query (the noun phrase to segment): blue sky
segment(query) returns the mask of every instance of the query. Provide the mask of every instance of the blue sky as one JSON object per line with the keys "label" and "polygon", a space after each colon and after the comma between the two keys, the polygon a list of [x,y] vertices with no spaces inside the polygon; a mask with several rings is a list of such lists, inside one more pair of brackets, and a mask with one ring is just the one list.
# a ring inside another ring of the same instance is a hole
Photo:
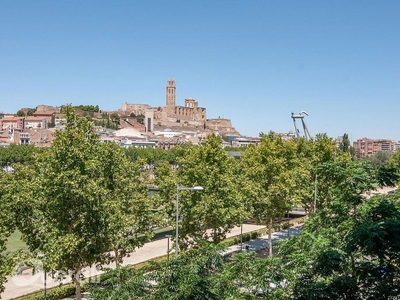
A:
{"label": "blue sky", "polygon": [[36,1],[0,0],[0,112],[15,112],[20,108],[43,104],[60,106],[67,103],[99,105],[103,110],[118,110],[123,102],[134,103],[145,103],[155,106],[165,105],[165,86],[168,78],[175,79],[177,87],[177,105],[183,105],[185,98],[192,97],[207,109],[207,118],[225,117],[231,119],[234,127],[243,135],[256,136],[261,132],[287,132],[293,128],[291,112],[307,111],[310,115],[305,119],[311,135],[325,133],[334,138],[347,132],[353,141],[362,137],[400,139],[399,121],[400,105],[400,0],[375,1],[249,0],[213,0],[191,1],[185,0],[74,1]]}

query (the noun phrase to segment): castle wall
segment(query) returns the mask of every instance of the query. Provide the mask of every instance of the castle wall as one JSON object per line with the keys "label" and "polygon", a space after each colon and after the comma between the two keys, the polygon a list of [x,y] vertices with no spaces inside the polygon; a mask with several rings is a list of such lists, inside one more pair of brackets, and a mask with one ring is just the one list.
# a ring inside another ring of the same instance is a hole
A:
{"label": "castle wall", "polygon": [[133,104],[123,103],[121,111],[128,115],[133,112],[137,115],[144,114],[146,110],[152,110],[153,114],[153,119],[149,115],[145,118],[151,123],[145,125],[151,130],[152,125],[154,126],[171,127],[190,127],[190,126],[201,129],[208,128],[212,130],[217,130],[223,133],[231,133],[234,135],[239,135],[236,130],[232,127],[230,119],[206,119],[206,108],[200,107],[198,106],[198,102],[192,98],[185,98],[185,106],[176,106],[175,103],[176,91],[175,80],[168,80],[166,87],[166,106],[152,107],[146,104]]}
{"label": "castle wall", "polygon": [[36,109],[36,112],[46,112],[50,111],[55,112],[60,112],[60,108],[59,107],[55,107],[47,105],[38,105]]}
{"label": "castle wall", "polygon": [[154,119],[157,120],[166,120],[168,117],[168,112],[166,107],[156,107],[158,108],[153,108],[154,115]]}
{"label": "castle wall", "polygon": [[232,125],[230,119],[218,118],[214,119],[207,119],[205,123],[206,127],[206,128],[210,129],[214,131],[218,131],[224,134],[225,135],[229,135],[240,136],[240,135]]}
{"label": "castle wall", "polygon": [[206,121],[206,125],[210,127],[232,127],[231,120],[229,119],[220,118],[216,118],[214,119],[207,119]]}
{"label": "castle wall", "polygon": [[[185,121],[180,119],[172,118],[168,118],[165,120],[161,120],[163,121],[157,120],[154,121],[154,125],[159,126],[170,128],[174,128],[193,127],[200,129],[204,129],[204,122],[196,121]],[[176,121],[179,120],[179,122]]]}
{"label": "castle wall", "polygon": [[206,109],[204,108],[196,107],[196,108],[180,106],[176,106],[175,109],[175,114],[174,112],[175,117],[180,119],[189,120],[200,121],[200,120],[204,121],[206,118]]}
{"label": "castle wall", "polygon": [[136,115],[145,114],[145,111],[152,108],[150,105],[146,104],[129,104],[125,102],[126,103],[122,103],[121,111],[126,114],[128,115],[132,113],[133,113]]}

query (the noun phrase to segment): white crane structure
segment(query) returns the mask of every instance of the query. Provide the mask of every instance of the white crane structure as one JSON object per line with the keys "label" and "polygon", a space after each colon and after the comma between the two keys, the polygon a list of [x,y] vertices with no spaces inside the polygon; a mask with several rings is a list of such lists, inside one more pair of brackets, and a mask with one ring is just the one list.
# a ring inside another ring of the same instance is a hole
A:
{"label": "white crane structure", "polygon": [[297,115],[296,115],[292,112],[291,116],[293,120],[294,125],[296,134],[297,137],[300,138],[300,132],[298,128],[297,129],[296,119],[301,119],[303,129],[304,137],[307,139],[305,140],[309,140],[311,137],[306,124],[304,120],[304,115],[309,115],[306,111],[302,111]]}

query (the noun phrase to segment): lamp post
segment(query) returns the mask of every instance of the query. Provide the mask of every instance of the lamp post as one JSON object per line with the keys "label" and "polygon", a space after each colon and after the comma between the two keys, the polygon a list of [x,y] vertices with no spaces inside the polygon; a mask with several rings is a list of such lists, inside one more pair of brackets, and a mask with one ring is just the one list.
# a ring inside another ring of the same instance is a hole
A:
{"label": "lamp post", "polygon": [[240,242],[240,250],[242,253],[243,249],[243,219],[241,222],[241,227]]}
{"label": "lamp post", "polygon": [[165,235],[165,236],[167,239],[167,258],[169,262],[170,259],[170,254],[169,247],[171,235]]}
{"label": "lamp post", "polygon": [[317,173],[315,177],[314,190],[314,213],[316,212],[316,208],[317,194],[317,184],[318,176]]}
{"label": "lamp post", "polygon": [[290,210],[288,210],[287,215],[288,220],[287,223],[287,227],[288,233],[287,231],[287,236],[290,237]]}
{"label": "lamp post", "polygon": [[178,184],[177,183],[176,202],[176,231],[175,244],[176,242],[175,249],[175,258],[179,257],[178,256],[179,248],[179,226],[178,228],[179,222],[179,192],[183,190],[190,191],[196,191],[203,190],[203,187],[199,186],[191,187],[187,187],[181,186]]}

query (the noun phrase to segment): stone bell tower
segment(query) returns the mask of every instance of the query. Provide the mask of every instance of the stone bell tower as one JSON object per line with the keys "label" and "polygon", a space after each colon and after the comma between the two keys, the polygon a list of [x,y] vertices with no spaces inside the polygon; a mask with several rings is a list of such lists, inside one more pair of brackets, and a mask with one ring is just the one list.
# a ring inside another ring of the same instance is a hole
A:
{"label": "stone bell tower", "polygon": [[167,110],[170,115],[174,114],[175,110],[176,92],[175,80],[170,79],[167,81],[166,92],[166,104]]}

